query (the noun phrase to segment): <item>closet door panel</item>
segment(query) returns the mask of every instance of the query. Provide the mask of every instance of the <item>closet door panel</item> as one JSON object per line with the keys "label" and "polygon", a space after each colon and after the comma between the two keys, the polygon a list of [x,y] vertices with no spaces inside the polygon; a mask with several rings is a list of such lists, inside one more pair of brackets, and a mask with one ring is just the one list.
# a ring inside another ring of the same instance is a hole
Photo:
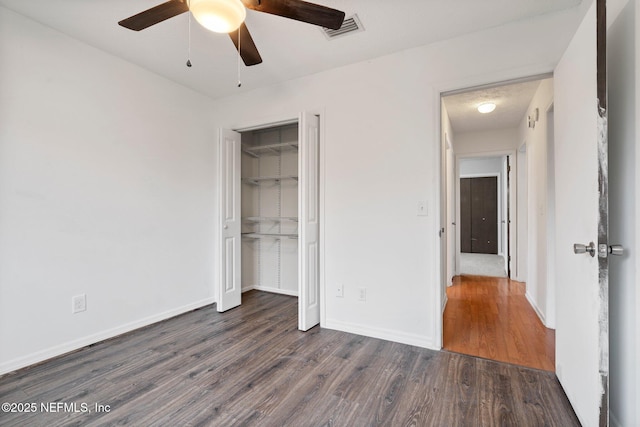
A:
{"label": "closet door panel", "polygon": [[472,239],[471,252],[476,253],[497,254],[497,177],[480,177],[478,178],[471,178],[471,219]]}
{"label": "closet door panel", "polygon": [[299,181],[299,277],[298,281],[299,291],[299,329],[305,331],[320,323],[320,314],[319,243],[319,118],[309,114],[302,114],[299,125]]}
{"label": "closet door panel", "polygon": [[240,148],[241,138],[239,133],[229,130],[222,129],[219,134],[218,149],[218,187],[220,214],[219,228],[218,232],[220,237],[218,246],[219,254],[218,277],[219,281],[217,310],[221,312],[240,305],[241,301],[241,152]]}

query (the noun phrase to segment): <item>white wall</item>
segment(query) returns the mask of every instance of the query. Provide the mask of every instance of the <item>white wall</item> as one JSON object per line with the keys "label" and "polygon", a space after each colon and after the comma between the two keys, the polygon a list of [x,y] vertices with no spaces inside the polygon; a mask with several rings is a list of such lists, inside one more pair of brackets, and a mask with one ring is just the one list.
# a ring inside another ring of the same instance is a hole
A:
{"label": "white wall", "polygon": [[640,159],[638,124],[640,120],[640,88],[637,80],[640,57],[640,0],[618,0],[609,2],[608,56],[609,106],[609,203],[610,244],[621,244],[626,248],[627,256],[610,258],[609,306],[610,358],[610,405],[612,426],[625,426],[640,425],[640,371],[638,367],[640,338],[640,293],[637,288],[640,268],[640,256],[637,248],[640,216],[640,178],[637,169]]}
{"label": "white wall", "polygon": [[528,272],[528,196],[528,179],[527,142],[523,141],[522,145],[518,149],[516,153],[516,200],[516,216],[517,220],[516,231],[516,239],[517,253],[515,279],[521,282],[527,282]]}
{"label": "white wall", "polygon": [[473,158],[460,158],[460,177],[476,176],[481,175],[495,175],[502,176],[502,157],[475,157]]}
{"label": "white wall", "polygon": [[504,129],[499,129],[473,132],[457,133],[455,143],[455,152],[460,157],[466,154],[492,153],[510,151],[516,150],[522,142],[519,135],[518,128],[508,128]]}
{"label": "white wall", "polygon": [[[440,333],[437,322],[441,312],[439,243],[440,157],[440,92],[551,71],[577,24],[578,15],[544,15],[532,21],[526,21],[332,70],[285,83],[220,100],[212,117],[217,127],[241,127],[245,124],[291,117],[304,110],[322,112],[321,158],[322,190],[321,210],[323,326],[429,347],[439,347]],[[428,201],[429,217],[420,217],[416,214],[419,199]],[[357,302],[358,287],[367,287],[367,302]],[[335,298],[336,284],[344,284],[344,298]]]}
{"label": "white wall", "polygon": [[[553,79],[545,79],[540,84],[524,116],[519,129],[519,139],[527,142],[527,211],[527,261],[526,296],[540,317],[547,327],[553,328],[555,324],[555,304],[553,283],[549,283],[547,275],[547,249],[548,239],[554,237],[548,235],[547,218],[548,205],[547,154],[547,116],[546,112],[553,102]],[[538,109],[538,120],[533,128],[528,127],[528,115],[534,115],[534,109]]]}
{"label": "white wall", "polygon": [[[214,186],[216,158],[213,142],[215,129],[294,115],[303,110],[322,111],[322,263],[323,325],[430,347],[439,347],[440,292],[437,208],[440,177],[439,163],[439,92],[552,71],[581,18],[583,9],[546,15],[383,57],[221,100],[212,108],[208,99],[26,19],[0,8],[0,339],[0,364],[2,373],[212,301],[216,208]],[[71,295],[87,293],[89,311],[71,316]],[[326,294],[337,283],[345,283],[345,298],[337,299]],[[417,217],[416,201],[427,200],[429,217]],[[355,301],[358,286],[368,287],[366,304]]]}
{"label": "white wall", "polygon": [[[445,196],[444,200],[445,206],[445,217],[443,226],[445,227],[446,250],[445,254],[446,265],[445,276],[443,282],[442,296],[446,297],[446,286],[451,286],[453,277],[456,273],[456,259],[455,252],[456,248],[457,230],[454,224],[456,220],[455,199],[455,190],[456,186],[455,171],[455,153],[453,148],[455,137],[447,110],[444,102],[441,102],[441,137],[444,144],[445,155],[445,161],[444,170],[442,174],[444,185]],[[443,307],[446,302],[446,298],[443,298]]]}
{"label": "white wall", "polygon": [[[212,302],[214,174],[213,168],[215,128],[210,125],[211,100],[0,7],[0,343],[0,373],[7,372],[168,316]],[[71,315],[71,297],[83,293],[87,295],[87,312]]]}
{"label": "white wall", "polygon": [[446,166],[447,196],[447,225],[448,229],[447,252],[447,274],[446,281],[448,285],[452,284],[452,278],[457,274],[456,253],[456,244],[459,232],[459,229],[456,225],[456,211],[455,190],[456,186],[455,169],[455,152],[452,141],[456,140],[452,128],[451,133],[450,146],[447,151]]}

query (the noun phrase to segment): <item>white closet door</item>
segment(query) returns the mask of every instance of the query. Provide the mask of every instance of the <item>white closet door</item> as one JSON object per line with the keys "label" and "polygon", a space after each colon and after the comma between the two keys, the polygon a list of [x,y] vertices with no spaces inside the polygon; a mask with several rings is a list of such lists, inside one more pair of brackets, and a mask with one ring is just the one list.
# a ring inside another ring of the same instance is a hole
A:
{"label": "white closet door", "polygon": [[299,185],[298,189],[299,195],[299,249],[299,267],[298,272],[299,294],[299,329],[305,331],[320,323],[319,280],[319,141],[319,117],[304,113],[300,116],[299,127]]}
{"label": "white closet door", "polygon": [[222,312],[240,305],[241,301],[241,153],[241,134],[230,130],[220,129],[218,155],[219,162],[218,185],[220,220],[219,223],[219,264],[218,268],[219,288],[217,306],[217,311]]}

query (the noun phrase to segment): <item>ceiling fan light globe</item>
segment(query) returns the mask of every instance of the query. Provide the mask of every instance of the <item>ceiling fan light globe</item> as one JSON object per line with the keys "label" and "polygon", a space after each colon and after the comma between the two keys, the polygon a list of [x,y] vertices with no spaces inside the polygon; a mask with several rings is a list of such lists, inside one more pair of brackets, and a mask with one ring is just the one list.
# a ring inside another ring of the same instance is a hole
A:
{"label": "ceiling fan light globe", "polygon": [[193,15],[200,25],[211,31],[219,33],[229,33],[237,30],[244,21],[246,17],[246,9],[240,0],[190,0],[190,10]]}

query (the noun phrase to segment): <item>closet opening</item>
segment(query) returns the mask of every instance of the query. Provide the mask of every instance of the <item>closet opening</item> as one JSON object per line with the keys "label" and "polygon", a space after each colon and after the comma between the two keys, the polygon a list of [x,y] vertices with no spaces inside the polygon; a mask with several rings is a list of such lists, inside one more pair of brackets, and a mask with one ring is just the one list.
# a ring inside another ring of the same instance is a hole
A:
{"label": "closet opening", "polygon": [[241,167],[242,172],[241,207],[241,243],[242,293],[253,289],[298,297],[298,124],[294,124],[246,132],[241,132],[242,142],[242,152]]}
{"label": "closet opening", "polygon": [[297,120],[282,121],[275,124],[241,129],[237,131],[221,129],[218,147],[218,165],[219,237],[217,267],[217,310],[222,312],[242,304],[241,292],[256,290],[298,297],[298,329],[305,331],[320,323],[319,236],[319,116],[302,112]]}

